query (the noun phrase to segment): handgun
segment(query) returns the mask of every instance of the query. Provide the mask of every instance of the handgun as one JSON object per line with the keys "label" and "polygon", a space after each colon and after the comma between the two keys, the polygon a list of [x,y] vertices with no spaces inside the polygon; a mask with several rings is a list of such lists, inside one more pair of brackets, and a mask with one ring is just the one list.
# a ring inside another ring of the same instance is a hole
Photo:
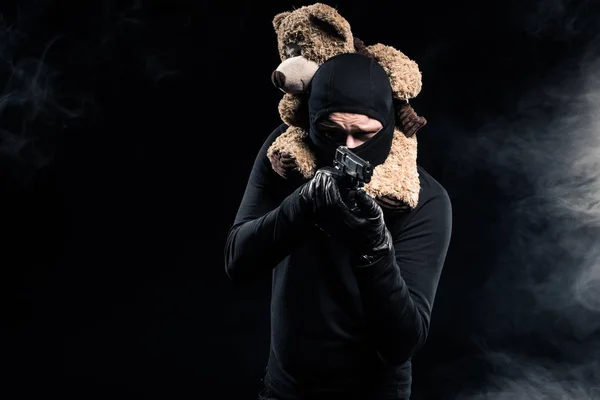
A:
{"label": "handgun", "polygon": [[373,167],[368,161],[361,158],[355,154],[346,146],[340,146],[336,149],[333,166],[341,173],[340,187],[346,192],[345,201],[350,209],[356,209],[355,195],[357,190],[370,182],[373,172]]}

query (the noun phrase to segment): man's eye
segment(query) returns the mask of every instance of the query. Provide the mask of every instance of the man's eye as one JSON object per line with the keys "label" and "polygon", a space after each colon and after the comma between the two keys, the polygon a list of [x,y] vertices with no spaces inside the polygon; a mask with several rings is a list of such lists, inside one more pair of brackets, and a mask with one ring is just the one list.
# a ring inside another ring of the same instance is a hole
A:
{"label": "man's eye", "polygon": [[360,138],[369,138],[375,134],[375,132],[365,131],[358,131],[353,134],[353,136]]}
{"label": "man's eye", "polygon": [[334,130],[326,130],[322,133],[324,133],[324,135],[330,139],[335,140],[343,140],[345,137],[345,133],[340,131]]}

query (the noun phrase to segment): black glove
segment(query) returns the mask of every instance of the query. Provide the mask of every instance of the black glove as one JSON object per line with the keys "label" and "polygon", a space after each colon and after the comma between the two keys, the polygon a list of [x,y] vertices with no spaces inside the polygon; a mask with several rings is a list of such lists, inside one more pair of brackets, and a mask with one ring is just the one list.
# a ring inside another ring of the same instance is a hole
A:
{"label": "black glove", "polygon": [[385,224],[383,212],[381,208],[372,197],[371,197],[362,189],[358,189],[354,197],[357,208],[351,210],[343,201],[335,202],[336,205],[334,215],[344,224],[347,238],[350,242],[351,247],[357,250],[358,255],[362,257],[365,263],[370,263],[391,251],[393,245],[391,235]]}
{"label": "black glove", "polygon": [[324,212],[332,211],[338,201],[342,200],[338,189],[337,180],[341,177],[341,173],[337,169],[330,167],[325,167],[318,170],[310,181],[301,188],[300,195],[309,206],[314,215],[318,216]]}
{"label": "black glove", "polygon": [[324,215],[333,211],[336,202],[341,201],[337,184],[337,179],[340,175],[339,171],[331,167],[325,167],[317,171],[312,179],[296,190],[282,202],[281,206],[285,214],[291,222],[295,223],[316,225],[326,232],[316,221],[322,220]]}

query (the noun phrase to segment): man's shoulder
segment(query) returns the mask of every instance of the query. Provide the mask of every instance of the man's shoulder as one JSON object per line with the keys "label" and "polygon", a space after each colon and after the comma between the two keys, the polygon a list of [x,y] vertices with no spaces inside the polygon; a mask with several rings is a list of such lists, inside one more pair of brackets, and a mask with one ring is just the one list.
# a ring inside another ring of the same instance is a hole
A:
{"label": "man's shoulder", "polygon": [[288,127],[287,125],[282,123],[274,129],[271,132],[263,141],[259,153],[259,157],[266,157],[267,152],[269,148],[277,139],[279,137],[285,132]]}
{"label": "man's shoulder", "polygon": [[287,124],[283,123],[282,123],[274,129],[270,134],[266,140],[267,142],[271,143],[273,142],[287,130],[288,126]]}
{"label": "man's shoulder", "polygon": [[419,204],[422,205],[433,201],[438,204],[450,207],[450,198],[446,188],[425,170],[422,166],[418,165],[417,167],[420,181],[421,188],[419,198]]}

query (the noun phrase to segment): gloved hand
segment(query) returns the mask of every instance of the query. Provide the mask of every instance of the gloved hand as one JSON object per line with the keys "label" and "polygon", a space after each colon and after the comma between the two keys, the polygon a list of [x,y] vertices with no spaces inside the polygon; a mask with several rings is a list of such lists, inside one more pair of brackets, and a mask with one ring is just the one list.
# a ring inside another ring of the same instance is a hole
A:
{"label": "gloved hand", "polygon": [[357,210],[351,210],[343,201],[335,202],[335,210],[334,215],[345,225],[347,234],[345,235],[350,242],[352,248],[356,249],[359,256],[362,256],[365,262],[369,263],[391,251],[393,245],[391,235],[385,224],[383,212],[381,208],[374,199],[367,194],[363,189],[359,189],[356,193],[354,198],[357,206]]}
{"label": "gloved hand", "polygon": [[337,182],[342,175],[337,169],[330,167],[325,167],[318,170],[310,181],[303,186],[299,194],[302,198],[309,206],[313,214],[317,216],[323,212],[332,211],[339,201],[342,201]]}
{"label": "gloved hand", "polygon": [[354,198],[357,208],[350,209],[345,200],[346,193],[342,194],[339,184],[342,175],[336,168],[327,167],[318,170],[313,178],[287,198],[283,204],[291,205],[295,219],[316,224],[326,233],[333,234],[333,230],[343,232],[342,236],[349,242],[349,247],[356,250],[357,255],[363,258],[362,263],[369,263],[390,251],[392,247],[392,238],[385,224],[382,208],[364,190],[360,189],[355,193]]}
{"label": "gloved hand", "polygon": [[290,221],[302,221],[314,224],[325,215],[332,212],[336,206],[337,202],[342,201],[338,187],[337,180],[341,175],[339,171],[331,167],[326,167],[318,170],[313,177],[284,200],[281,206]]}

